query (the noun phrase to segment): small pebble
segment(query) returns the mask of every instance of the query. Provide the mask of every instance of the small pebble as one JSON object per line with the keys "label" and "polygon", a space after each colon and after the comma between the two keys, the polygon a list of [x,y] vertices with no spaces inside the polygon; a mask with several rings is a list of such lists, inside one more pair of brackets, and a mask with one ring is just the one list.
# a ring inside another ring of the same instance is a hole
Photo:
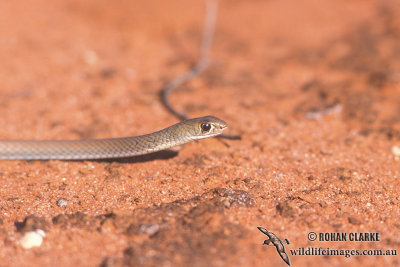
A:
{"label": "small pebble", "polygon": [[400,147],[398,146],[393,146],[391,149],[392,153],[396,156],[400,156]]}
{"label": "small pebble", "polygon": [[28,249],[41,246],[43,239],[44,235],[45,237],[45,232],[42,230],[40,229],[36,229],[38,230],[26,232],[19,240],[18,242],[24,249]]}
{"label": "small pebble", "polygon": [[59,207],[63,207],[67,206],[68,202],[67,199],[63,198],[61,198],[57,200],[57,204]]}
{"label": "small pebble", "polygon": [[140,225],[140,232],[144,234],[151,235],[152,235],[159,231],[160,227],[159,225],[155,224],[149,224],[145,225]]}

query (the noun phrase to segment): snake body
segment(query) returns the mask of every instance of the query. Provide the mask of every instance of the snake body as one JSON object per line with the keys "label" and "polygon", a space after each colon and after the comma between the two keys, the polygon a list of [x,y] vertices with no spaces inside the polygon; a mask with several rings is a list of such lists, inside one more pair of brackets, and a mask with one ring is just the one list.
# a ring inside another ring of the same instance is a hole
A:
{"label": "snake body", "polygon": [[0,140],[0,160],[47,160],[51,159],[68,160],[102,159],[109,158],[119,158],[128,157],[146,154],[170,148],[175,146],[184,144],[191,141],[215,136],[223,132],[227,125],[224,121],[212,116],[203,117],[185,120],[159,131],[144,135],[132,137],[101,139],[77,140]]}

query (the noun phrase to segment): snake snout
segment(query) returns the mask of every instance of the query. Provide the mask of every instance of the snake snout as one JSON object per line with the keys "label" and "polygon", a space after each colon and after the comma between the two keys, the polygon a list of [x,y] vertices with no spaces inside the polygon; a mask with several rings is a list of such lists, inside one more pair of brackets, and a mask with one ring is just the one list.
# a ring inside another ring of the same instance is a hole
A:
{"label": "snake snout", "polygon": [[226,129],[228,127],[227,124],[221,124],[220,126],[219,124],[219,129],[222,130]]}

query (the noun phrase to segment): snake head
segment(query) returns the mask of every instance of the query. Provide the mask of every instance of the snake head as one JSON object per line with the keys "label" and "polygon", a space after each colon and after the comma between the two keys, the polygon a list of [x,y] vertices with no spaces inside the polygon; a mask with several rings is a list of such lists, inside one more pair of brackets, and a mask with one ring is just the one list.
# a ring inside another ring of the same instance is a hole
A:
{"label": "snake head", "polygon": [[201,139],[210,137],[218,135],[222,133],[227,127],[227,123],[224,121],[213,116],[205,116],[203,117],[190,119],[185,121],[184,122],[186,126],[190,127],[190,131],[193,139]]}

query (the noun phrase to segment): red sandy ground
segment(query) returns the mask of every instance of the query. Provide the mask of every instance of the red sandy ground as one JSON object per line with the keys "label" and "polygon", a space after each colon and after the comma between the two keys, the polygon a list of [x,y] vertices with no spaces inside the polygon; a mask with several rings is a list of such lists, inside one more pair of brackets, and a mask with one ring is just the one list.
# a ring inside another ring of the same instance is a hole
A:
{"label": "red sandy ground", "polygon": [[[108,161],[0,161],[0,266],[119,266],[123,265],[192,266],[286,266],[273,247],[261,245],[266,238],[256,227],[261,226],[290,241],[287,250],[305,247],[321,247],[333,249],[395,249],[400,253],[399,221],[400,195],[400,161],[390,149],[400,145],[400,1],[312,1],[261,1],[225,0],[220,2],[216,34],[212,52],[213,64],[202,76],[182,87],[172,96],[172,103],[193,117],[212,114],[229,122],[229,133],[242,135],[241,141],[211,139],[188,144],[177,153],[162,153],[131,159]],[[170,79],[190,68],[197,60],[202,32],[204,1],[105,1],[40,1],[0,1],[0,139],[74,139],[131,136],[151,132],[178,121],[163,108],[159,100],[159,90]],[[384,266],[399,265],[399,256],[294,256],[288,254],[293,266]],[[308,232],[380,232],[380,242],[312,242],[307,239]],[[40,247],[24,250],[17,241],[26,231],[42,228],[47,233]],[[60,197],[68,200],[68,207],[57,207],[56,202]]]}

